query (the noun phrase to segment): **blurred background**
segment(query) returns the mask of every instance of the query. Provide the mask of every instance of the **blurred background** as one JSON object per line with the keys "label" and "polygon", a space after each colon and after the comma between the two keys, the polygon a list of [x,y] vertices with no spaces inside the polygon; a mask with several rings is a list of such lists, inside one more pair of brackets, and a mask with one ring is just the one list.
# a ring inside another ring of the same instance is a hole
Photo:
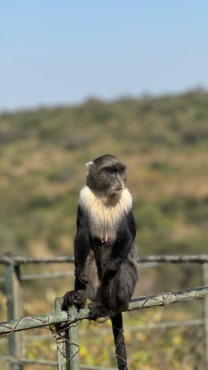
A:
{"label": "blurred background", "polygon": [[[42,257],[72,255],[78,197],[79,191],[85,181],[85,163],[105,153],[116,154],[128,167],[128,186],[134,198],[134,210],[138,231],[136,241],[139,255],[164,254],[207,254],[208,235],[207,231],[208,217],[208,75],[207,19],[208,2],[189,0],[180,1],[148,0],[144,2],[116,0],[103,2],[89,1],[38,1],[33,2],[8,0],[0,3],[0,186],[0,255],[10,252],[17,255]],[[201,284],[201,268],[191,265],[180,267],[167,265],[156,269],[142,269],[137,295],[154,294],[163,290],[183,289]],[[54,298],[68,290],[69,282],[57,280],[51,285],[47,280],[41,283],[45,288],[40,293],[40,281],[25,285],[26,313],[35,314],[52,309]],[[159,363],[140,352],[139,357],[143,359],[143,369],[159,369]],[[188,367],[191,359],[181,368],[177,365],[181,360],[179,355],[179,362],[166,363],[164,369],[198,369],[204,367]],[[183,310],[173,312],[180,318],[187,316],[187,305]],[[202,314],[203,308],[193,305],[189,312]],[[182,335],[174,337],[178,347],[185,343]],[[2,287],[2,316],[5,314],[4,303],[6,298]],[[144,335],[138,338],[146,347],[149,337]],[[162,320],[161,313],[155,312],[155,320]],[[32,347],[30,356],[38,356]],[[132,369],[139,369],[132,359]],[[87,356],[83,349],[83,358],[87,362]],[[167,311],[171,318],[173,313]]]}

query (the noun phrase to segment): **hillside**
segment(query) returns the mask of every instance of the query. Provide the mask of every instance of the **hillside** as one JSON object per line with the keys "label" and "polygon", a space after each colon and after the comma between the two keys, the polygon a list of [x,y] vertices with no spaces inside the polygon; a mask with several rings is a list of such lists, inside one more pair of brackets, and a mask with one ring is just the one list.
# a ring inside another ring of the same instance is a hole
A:
{"label": "hillside", "polygon": [[0,115],[0,197],[1,201],[0,214],[0,246],[1,254],[9,251],[23,255],[55,255],[72,254],[73,239],[75,231],[76,210],[79,190],[85,180],[85,163],[98,156],[107,153],[115,154],[128,165],[128,186],[133,195],[135,215],[138,227],[137,243],[140,255],[163,253],[171,254],[198,253],[206,253],[208,242],[207,224],[208,220],[208,93],[201,91],[193,91],[180,96],[166,96],[158,98],[145,97],[141,99],[124,98],[110,103],[92,99],[79,106],[69,107],[43,108],[33,111],[24,111],[11,114],[5,113]]}

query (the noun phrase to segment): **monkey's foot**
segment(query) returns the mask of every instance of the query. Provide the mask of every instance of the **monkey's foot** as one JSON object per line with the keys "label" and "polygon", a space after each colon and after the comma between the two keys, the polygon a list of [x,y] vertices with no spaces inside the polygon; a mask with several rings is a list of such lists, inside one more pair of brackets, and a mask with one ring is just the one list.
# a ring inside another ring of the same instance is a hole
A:
{"label": "monkey's foot", "polygon": [[111,316],[111,311],[103,305],[99,303],[95,302],[94,302],[89,305],[90,312],[89,313],[89,318],[92,320],[96,320],[98,318],[103,317],[107,317]]}
{"label": "monkey's foot", "polygon": [[83,308],[84,308],[86,301],[86,292],[83,290],[72,290],[74,291],[69,291],[65,293],[62,305],[62,310],[67,310],[69,306],[75,305],[78,309]]}

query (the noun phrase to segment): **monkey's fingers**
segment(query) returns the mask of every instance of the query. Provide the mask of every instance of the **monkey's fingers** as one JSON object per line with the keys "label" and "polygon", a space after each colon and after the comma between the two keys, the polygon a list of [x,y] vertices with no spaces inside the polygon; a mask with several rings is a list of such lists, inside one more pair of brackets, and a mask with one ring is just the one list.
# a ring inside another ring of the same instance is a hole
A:
{"label": "monkey's fingers", "polygon": [[86,293],[84,290],[80,290],[76,291],[74,290],[72,291],[68,291],[64,296],[62,307],[62,310],[67,310],[69,306],[75,305],[78,309],[83,308],[85,308],[84,307],[86,300]]}

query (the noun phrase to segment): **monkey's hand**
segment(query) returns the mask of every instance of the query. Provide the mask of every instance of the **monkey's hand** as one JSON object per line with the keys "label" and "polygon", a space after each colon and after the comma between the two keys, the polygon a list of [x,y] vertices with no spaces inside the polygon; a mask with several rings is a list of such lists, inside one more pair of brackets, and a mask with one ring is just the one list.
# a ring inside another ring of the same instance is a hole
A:
{"label": "monkey's hand", "polygon": [[84,308],[86,301],[86,292],[83,290],[72,290],[74,291],[69,291],[65,293],[61,309],[67,311],[68,307],[74,305],[79,309]]}

